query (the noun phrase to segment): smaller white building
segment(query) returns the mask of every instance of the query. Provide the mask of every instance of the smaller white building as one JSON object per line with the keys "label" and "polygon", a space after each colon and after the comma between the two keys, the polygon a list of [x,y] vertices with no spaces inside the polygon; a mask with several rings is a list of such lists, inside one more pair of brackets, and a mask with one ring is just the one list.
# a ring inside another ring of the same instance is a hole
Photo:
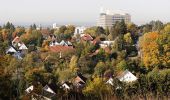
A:
{"label": "smaller white building", "polygon": [[109,78],[109,80],[107,80],[106,84],[109,84],[113,86],[113,78]]}
{"label": "smaller white building", "polygon": [[101,48],[105,48],[114,44],[116,42],[114,41],[101,41],[99,45],[100,45]]}
{"label": "smaller white building", "polygon": [[66,90],[70,90],[71,88],[70,86],[71,84],[72,83],[64,82],[61,87],[62,88]]}
{"label": "smaller white building", "polygon": [[18,51],[13,47],[11,46],[7,49],[6,54],[11,53],[16,53]]}
{"label": "smaller white building", "polygon": [[56,46],[61,44],[56,41],[52,41],[51,43],[50,41],[50,46]]}
{"label": "smaller white building", "polygon": [[58,23],[54,23],[52,26],[53,29],[59,29],[58,25],[56,24]]}
{"label": "smaller white building", "polygon": [[33,92],[34,86],[32,85],[25,90],[27,93],[31,93],[32,90]]}
{"label": "smaller white building", "polygon": [[60,43],[60,45],[64,46],[68,46],[68,45],[63,39]]}
{"label": "smaller white building", "polygon": [[19,48],[19,50],[27,50],[28,49],[26,45],[25,45],[23,42]]}
{"label": "smaller white building", "polygon": [[137,80],[137,77],[130,72],[131,71],[125,70],[121,75],[117,77],[120,81],[125,82],[132,82]]}
{"label": "smaller white building", "polygon": [[53,94],[57,94],[47,85],[43,87],[43,91],[44,90]]}
{"label": "smaller white building", "polygon": [[76,27],[75,30],[74,35],[81,34],[83,34],[86,29],[86,27],[82,26],[80,27]]}

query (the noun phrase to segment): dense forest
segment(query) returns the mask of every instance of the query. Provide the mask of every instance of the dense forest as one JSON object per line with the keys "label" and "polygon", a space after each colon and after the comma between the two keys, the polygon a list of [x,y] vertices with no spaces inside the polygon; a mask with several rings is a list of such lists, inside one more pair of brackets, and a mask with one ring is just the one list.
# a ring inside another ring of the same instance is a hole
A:
{"label": "dense forest", "polygon": [[[84,33],[92,37],[91,39],[82,39],[80,34],[74,35],[75,26],[73,25],[62,26],[58,29],[46,28],[39,28],[34,24],[27,28],[20,26],[16,26],[9,22],[0,27],[0,100],[30,100],[33,98],[36,100],[43,100],[42,95],[42,88],[47,85],[55,92],[56,97],[51,100],[161,100],[165,99],[166,100],[170,99],[170,23],[165,24],[160,21],[152,21],[144,25],[139,26],[132,23],[127,24],[122,20],[121,22],[117,22],[110,28],[95,27],[90,27],[85,30]],[[137,80],[132,82],[122,82],[116,77],[127,70],[137,77]],[[62,40],[71,42],[72,47],[64,47],[70,49],[57,49],[56,52],[49,46],[54,41],[61,42]],[[7,51],[9,47],[13,47],[21,52],[22,52],[22,60]],[[18,41],[23,43],[27,46],[28,50],[19,50],[18,45],[14,46],[14,42],[11,42],[18,36]],[[75,78],[80,74],[86,79],[82,86],[77,87],[75,84]],[[101,41],[114,41],[114,43],[102,49],[100,45]],[[67,81],[70,85],[70,89],[63,89],[62,84]],[[31,84],[34,88],[31,92],[27,93],[26,90]],[[106,83],[109,78],[113,78],[112,85]]]}

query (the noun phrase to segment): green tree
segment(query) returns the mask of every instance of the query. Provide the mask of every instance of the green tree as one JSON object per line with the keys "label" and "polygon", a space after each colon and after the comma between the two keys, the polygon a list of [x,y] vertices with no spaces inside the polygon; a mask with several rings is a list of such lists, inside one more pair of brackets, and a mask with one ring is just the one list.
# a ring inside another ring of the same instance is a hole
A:
{"label": "green tree", "polygon": [[67,27],[66,26],[62,26],[59,28],[59,32],[57,33],[64,33],[67,29]]}
{"label": "green tree", "polygon": [[170,31],[170,24],[167,24],[164,28],[163,32],[168,33],[169,35]]}
{"label": "green tree", "polygon": [[73,55],[70,61],[70,62],[69,66],[71,71],[76,72],[78,69],[78,57],[74,55]]}
{"label": "green tree", "polygon": [[100,61],[101,62],[98,62],[94,70],[94,72],[97,76],[101,76],[102,77],[103,76],[106,69],[106,67],[105,63]]}
{"label": "green tree", "polygon": [[127,46],[128,45],[132,45],[133,43],[133,41],[130,33],[128,33],[124,35],[124,40]]}
{"label": "green tree", "polygon": [[86,86],[83,90],[83,94],[89,97],[89,100],[91,98],[95,99],[99,100],[97,99],[101,100],[105,100],[106,96],[111,94],[112,91],[110,87],[103,83],[105,82],[100,78],[99,77],[95,78],[91,81],[89,80],[86,85]]}
{"label": "green tree", "polygon": [[128,65],[126,61],[124,60],[123,60],[117,64],[116,67],[116,71],[118,72],[126,70],[128,67]]}
{"label": "green tree", "polygon": [[152,21],[151,20],[150,25],[152,25],[152,31],[157,31],[158,32],[162,30],[163,28],[163,23],[161,21],[157,20],[158,21]]}

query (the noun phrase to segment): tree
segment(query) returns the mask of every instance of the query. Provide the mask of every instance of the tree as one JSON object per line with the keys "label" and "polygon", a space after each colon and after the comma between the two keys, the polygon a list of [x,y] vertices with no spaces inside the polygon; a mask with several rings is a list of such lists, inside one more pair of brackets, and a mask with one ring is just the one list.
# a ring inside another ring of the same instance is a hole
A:
{"label": "tree", "polygon": [[119,22],[120,26],[120,31],[119,29],[120,33],[118,34],[126,34],[127,32],[127,27],[124,20],[121,20],[120,24]]}
{"label": "tree", "polygon": [[92,36],[93,37],[97,37],[101,35],[101,34],[105,34],[105,29],[104,31],[103,27],[89,27],[91,28],[87,28],[84,32],[86,34],[88,34]]}
{"label": "tree", "polygon": [[167,24],[164,28],[163,32],[168,33],[170,34],[170,24]]}
{"label": "tree", "polygon": [[36,30],[37,27],[36,24],[33,24],[32,29],[35,30]]}
{"label": "tree", "polygon": [[98,35],[105,34],[105,29],[104,31],[103,27],[97,27],[96,30],[96,34]]}
{"label": "tree", "polygon": [[152,67],[159,66],[160,63],[158,58],[159,52],[158,47],[159,47],[155,40],[158,39],[159,34],[154,32],[150,33],[145,33],[144,35],[140,40],[140,46],[143,57],[142,55],[142,59],[146,67],[150,67],[148,66]]}
{"label": "tree", "polygon": [[125,60],[123,60],[119,62],[116,66],[116,71],[118,72],[126,70],[128,67],[128,66]]}
{"label": "tree", "polygon": [[110,31],[108,27],[106,27],[105,32],[107,36],[110,34]]}
{"label": "tree", "polygon": [[60,82],[64,81],[68,81],[74,77],[75,75],[74,76],[75,72],[74,74],[70,69],[67,69],[63,70],[59,70],[55,73],[59,76],[59,80]]}
{"label": "tree", "polygon": [[114,40],[117,36],[118,36],[122,34],[123,35],[127,33],[127,27],[124,21],[124,20],[119,21],[121,22],[118,21],[115,23],[111,29],[111,33]]}
{"label": "tree", "polygon": [[76,72],[78,69],[78,63],[77,65],[78,61],[78,57],[74,55],[73,55],[70,61],[70,62],[69,66],[71,71]]}
{"label": "tree", "polygon": [[14,32],[15,28],[15,27],[12,23],[8,22],[4,25],[3,29],[4,28],[5,29],[9,29],[11,33]]}
{"label": "tree", "polygon": [[128,33],[124,35],[124,40],[127,46],[128,45],[132,45],[133,43],[133,41],[130,33]]}
{"label": "tree", "polygon": [[140,51],[142,55],[142,60],[144,64],[146,67],[151,69],[155,67],[160,67],[160,68],[164,67],[168,67],[170,63],[170,59],[167,57],[169,57],[169,53],[167,53],[170,49],[170,44],[169,46],[170,39],[170,35],[165,33],[166,34],[160,34],[155,32],[151,32],[149,33],[145,33],[144,36],[143,35],[140,39],[139,45],[140,43]]}
{"label": "tree", "polygon": [[67,29],[67,27],[66,26],[62,26],[59,28],[59,32],[57,33],[64,33]]}
{"label": "tree", "polygon": [[161,21],[157,20],[158,21],[151,21],[150,24],[152,27],[152,31],[157,31],[158,32],[162,30],[163,28],[163,23]]}
{"label": "tree", "polygon": [[94,72],[97,76],[101,76],[102,77],[103,76],[106,69],[106,64],[105,66],[104,62],[100,62],[102,61],[98,62],[94,70]]}
{"label": "tree", "polygon": [[131,34],[135,34],[137,31],[137,25],[136,25],[133,23],[128,23],[127,26],[127,31],[131,33]]}
{"label": "tree", "polygon": [[73,35],[75,30],[75,26],[71,25],[69,25],[68,27],[67,25],[67,30],[63,33],[68,34],[72,34]]}
{"label": "tree", "polygon": [[106,85],[102,79],[98,77],[95,78],[91,81],[89,80],[86,85],[86,86],[83,90],[83,94],[89,97],[90,98],[96,99],[97,100],[97,99],[102,100],[104,100],[106,96],[111,94],[112,91],[110,87]]}

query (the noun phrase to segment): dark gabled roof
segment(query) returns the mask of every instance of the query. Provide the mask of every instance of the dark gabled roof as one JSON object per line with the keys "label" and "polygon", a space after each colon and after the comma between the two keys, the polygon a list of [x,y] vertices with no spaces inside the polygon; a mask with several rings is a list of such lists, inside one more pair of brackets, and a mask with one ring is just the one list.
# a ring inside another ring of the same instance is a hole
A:
{"label": "dark gabled roof", "polygon": [[[56,93],[47,85],[44,87],[43,87],[42,91],[42,95],[45,97],[49,98],[53,98],[56,97]],[[53,93],[49,91],[47,91],[48,88],[52,90],[54,93]]]}
{"label": "dark gabled roof", "polygon": [[56,97],[56,94],[43,90],[42,92],[42,96],[49,98],[53,98]]}
{"label": "dark gabled roof", "polygon": [[82,84],[86,84],[84,82],[80,81],[79,84],[84,85]]}
{"label": "dark gabled roof", "polygon": [[67,81],[62,84],[66,84],[70,87],[72,84],[73,83]]}
{"label": "dark gabled roof", "polygon": [[87,79],[87,78],[82,75],[81,73],[77,73],[77,77],[80,77],[85,83]]}

